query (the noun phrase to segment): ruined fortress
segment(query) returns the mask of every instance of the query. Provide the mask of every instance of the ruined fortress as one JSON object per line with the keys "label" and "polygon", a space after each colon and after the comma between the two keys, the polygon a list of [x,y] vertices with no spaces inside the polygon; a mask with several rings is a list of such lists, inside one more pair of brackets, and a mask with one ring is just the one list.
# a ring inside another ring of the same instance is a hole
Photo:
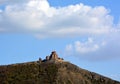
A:
{"label": "ruined fortress", "polygon": [[46,56],[46,57],[43,61],[40,57],[39,59],[39,62],[63,62],[64,59],[63,58],[59,58],[56,52],[57,51],[52,51],[50,55],[51,56]]}

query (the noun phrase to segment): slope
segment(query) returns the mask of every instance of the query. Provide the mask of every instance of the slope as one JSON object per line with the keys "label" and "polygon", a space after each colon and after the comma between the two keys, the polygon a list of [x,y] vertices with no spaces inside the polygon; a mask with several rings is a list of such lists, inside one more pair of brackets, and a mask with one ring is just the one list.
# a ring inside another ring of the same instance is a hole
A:
{"label": "slope", "polygon": [[28,62],[30,63],[14,64],[15,65],[0,66],[0,84],[120,84],[119,82],[115,81],[105,77],[92,72],[90,72],[86,70],[80,68],[75,65],[72,64],[68,62],[43,62],[40,64],[37,62]]}
{"label": "slope", "polygon": [[46,56],[46,59],[42,60],[43,59],[39,59],[38,61],[24,63],[16,64],[1,66],[0,67],[0,84],[120,84],[120,82],[116,81],[111,79],[87,70],[82,69],[71,63],[64,61],[63,58],[59,58],[55,51],[53,52],[52,52],[50,56]]}

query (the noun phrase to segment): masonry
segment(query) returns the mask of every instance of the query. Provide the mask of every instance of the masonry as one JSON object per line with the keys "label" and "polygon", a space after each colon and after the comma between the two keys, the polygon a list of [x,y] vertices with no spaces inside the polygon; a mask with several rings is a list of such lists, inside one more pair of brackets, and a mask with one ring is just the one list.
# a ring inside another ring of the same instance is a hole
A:
{"label": "masonry", "polygon": [[52,51],[50,55],[51,56],[46,56],[46,57],[43,61],[40,57],[39,59],[39,62],[63,62],[64,60],[64,59],[59,57],[56,52],[57,51]]}

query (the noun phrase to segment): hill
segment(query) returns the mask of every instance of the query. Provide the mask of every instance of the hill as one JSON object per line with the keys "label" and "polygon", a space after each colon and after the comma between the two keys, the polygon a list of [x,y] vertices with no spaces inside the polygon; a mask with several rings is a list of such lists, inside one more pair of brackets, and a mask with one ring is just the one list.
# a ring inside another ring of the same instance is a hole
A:
{"label": "hill", "polygon": [[50,56],[47,56],[45,60],[40,59],[37,61],[25,63],[18,64],[14,64],[10,65],[0,66],[0,84],[120,84],[120,82],[116,81],[111,79],[87,70],[80,68],[75,65],[65,61],[57,56],[56,52],[52,52]]}

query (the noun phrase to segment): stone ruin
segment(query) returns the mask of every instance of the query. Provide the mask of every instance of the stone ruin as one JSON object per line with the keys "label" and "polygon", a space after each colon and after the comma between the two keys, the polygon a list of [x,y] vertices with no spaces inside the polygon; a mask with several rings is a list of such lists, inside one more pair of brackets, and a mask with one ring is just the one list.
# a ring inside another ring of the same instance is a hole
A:
{"label": "stone ruin", "polygon": [[42,60],[43,59],[39,58],[39,62],[53,62],[51,61],[57,62],[61,62],[65,59],[61,58],[59,58],[56,52],[57,51],[52,51],[50,55],[51,56],[46,56],[46,59]]}

